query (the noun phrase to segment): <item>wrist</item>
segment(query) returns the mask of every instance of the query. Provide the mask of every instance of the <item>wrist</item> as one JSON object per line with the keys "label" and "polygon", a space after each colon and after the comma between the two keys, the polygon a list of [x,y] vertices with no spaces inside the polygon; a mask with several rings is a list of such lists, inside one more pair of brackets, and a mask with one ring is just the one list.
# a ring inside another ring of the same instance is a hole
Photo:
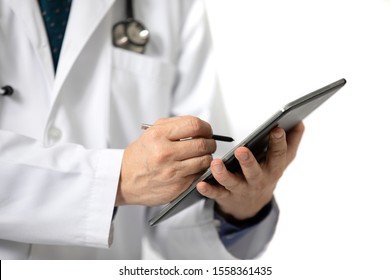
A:
{"label": "wrist", "polygon": [[230,214],[224,213],[216,202],[214,205],[214,211],[222,218],[228,223],[232,225],[240,228],[247,227],[260,223],[268,216],[272,209],[273,205],[273,201],[272,198],[269,202],[256,213],[252,216],[247,218],[241,219],[237,218],[234,216]]}

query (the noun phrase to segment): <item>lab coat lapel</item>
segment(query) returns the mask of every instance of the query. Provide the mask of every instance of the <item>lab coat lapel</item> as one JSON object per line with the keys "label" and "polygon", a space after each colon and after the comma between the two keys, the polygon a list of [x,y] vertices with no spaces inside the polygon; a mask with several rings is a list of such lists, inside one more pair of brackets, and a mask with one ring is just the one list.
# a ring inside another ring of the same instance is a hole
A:
{"label": "lab coat lapel", "polygon": [[[71,69],[80,53],[92,34],[108,11],[116,0],[73,0],[67,27],[62,47],[54,85],[54,90],[55,98],[57,97]],[[56,101],[53,98],[53,103]]]}
{"label": "lab coat lapel", "polygon": [[53,64],[50,50],[50,46],[48,40],[40,9],[37,1],[13,0],[6,0],[16,16],[23,26],[24,26],[25,32],[31,42],[31,45],[38,57],[41,63],[41,67],[47,80],[49,85],[52,86],[54,78]]}

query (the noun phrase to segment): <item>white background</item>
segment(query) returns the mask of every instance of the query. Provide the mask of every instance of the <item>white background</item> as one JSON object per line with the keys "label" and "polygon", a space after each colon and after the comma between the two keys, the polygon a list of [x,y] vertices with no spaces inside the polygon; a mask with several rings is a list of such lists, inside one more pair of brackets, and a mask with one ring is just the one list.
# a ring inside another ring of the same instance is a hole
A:
{"label": "white background", "polygon": [[344,88],[307,119],[305,135],[296,160],[285,173],[277,188],[276,195],[281,211],[277,232],[267,251],[261,258],[261,262],[273,265],[281,279],[390,279],[390,163],[389,109],[390,83],[390,1],[385,0],[206,0],[218,62],[221,85],[233,130],[233,136],[239,140],[258,126],[286,102],[341,78],[346,78],[348,82]]}

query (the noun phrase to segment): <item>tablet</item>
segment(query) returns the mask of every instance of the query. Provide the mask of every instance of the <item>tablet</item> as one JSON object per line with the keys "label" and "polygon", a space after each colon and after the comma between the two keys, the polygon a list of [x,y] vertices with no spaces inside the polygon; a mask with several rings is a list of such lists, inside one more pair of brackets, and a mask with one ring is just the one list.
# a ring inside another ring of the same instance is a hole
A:
{"label": "tablet", "polygon": [[[289,103],[278,111],[249,135],[222,158],[228,170],[232,172],[240,172],[241,168],[234,154],[235,149],[242,146],[248,147],[259,162],[265,160],[268,144],[268,137],[271,130],[276,127],[282,127],[288,133],[293,127],[321,105],[347,83],[345,79],[341,79],[335,82],[297,99]],[[169,203],[155,216],[148,222],[152,226],[174,215],[198,201],[204,197],[197,191],[196,186],[199,182],[204,181],[213,184],[217,183],[216,182],[209,168],[197,179],[182,193],[175,199]]]}

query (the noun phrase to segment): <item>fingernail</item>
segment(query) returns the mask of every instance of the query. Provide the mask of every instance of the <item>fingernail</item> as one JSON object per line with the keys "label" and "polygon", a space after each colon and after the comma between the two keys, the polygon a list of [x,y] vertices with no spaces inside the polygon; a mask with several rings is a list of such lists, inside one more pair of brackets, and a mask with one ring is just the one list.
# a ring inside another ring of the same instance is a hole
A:
{"label": "fingernail", "polygon": [[249,154],[245,152],[243,153],[241,153],[237,155],[237,156],[240,161],[244,161],[248,160],[249,156]]}
{"label": "fingernail", "polygon": [[204,186],[200,184],[199,185],[198,183],[197,188],[200,193],[207,193],[207,188]]}
{"label": "fingernail", "polygon": [[223,168],[223,167],[221,163],[216,163],[212,165],[213,170],[216,172],[221,173]]}
{"label": "fingernail", "polygon": [[278,139],[282,138],[284,133],[282,129],[278,129],[273,132],[273,138],[274,136],[277,140]]}

